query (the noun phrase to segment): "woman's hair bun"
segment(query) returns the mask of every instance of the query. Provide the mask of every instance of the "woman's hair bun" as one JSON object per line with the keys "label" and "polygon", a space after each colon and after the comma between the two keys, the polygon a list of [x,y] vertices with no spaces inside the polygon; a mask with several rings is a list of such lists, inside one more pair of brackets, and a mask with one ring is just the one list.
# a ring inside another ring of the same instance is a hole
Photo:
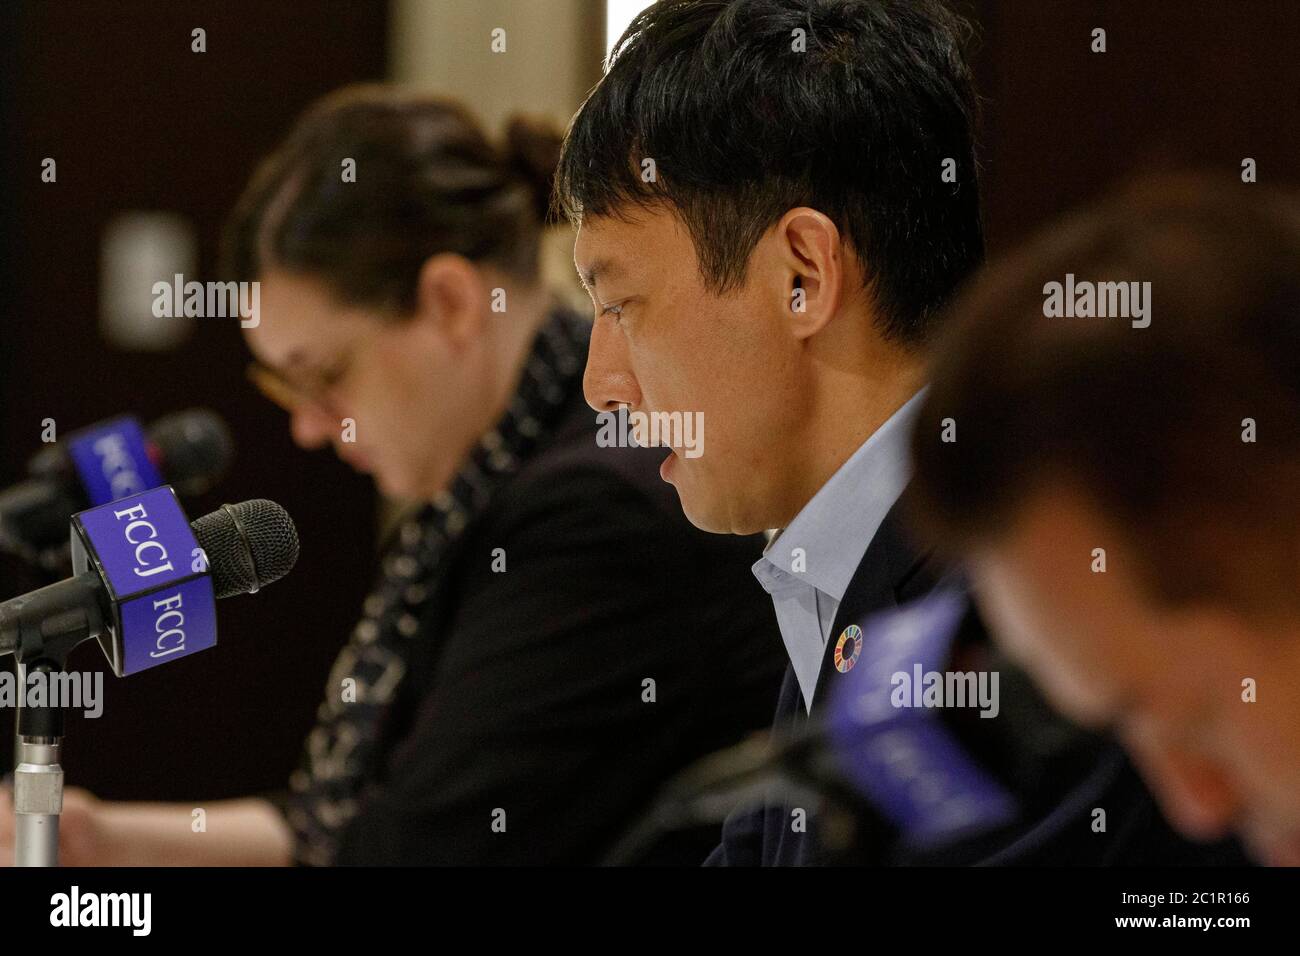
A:
{"label": "woman's hair bun", "polygon": [[536,117],[517,115],[508,120],[505,138],[507,160],[513,172],[526,183],[533,196],[534,208],[540,221],[547,222],[551,220],[554,177],[560,154],[563,135],[552,122]]}

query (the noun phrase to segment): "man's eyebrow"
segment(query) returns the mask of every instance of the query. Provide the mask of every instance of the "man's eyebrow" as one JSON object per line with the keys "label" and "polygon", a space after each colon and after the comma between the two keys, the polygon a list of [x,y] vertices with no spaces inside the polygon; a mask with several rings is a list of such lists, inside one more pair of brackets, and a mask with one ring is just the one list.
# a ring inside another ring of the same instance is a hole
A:
{"label": "man's eyebrow", "polygon": [[588,292],[593,294],[600,276],[618,275],[620,270],[615,263],[608,259],[598,259],[585,268],[577,267],[580,280]]}

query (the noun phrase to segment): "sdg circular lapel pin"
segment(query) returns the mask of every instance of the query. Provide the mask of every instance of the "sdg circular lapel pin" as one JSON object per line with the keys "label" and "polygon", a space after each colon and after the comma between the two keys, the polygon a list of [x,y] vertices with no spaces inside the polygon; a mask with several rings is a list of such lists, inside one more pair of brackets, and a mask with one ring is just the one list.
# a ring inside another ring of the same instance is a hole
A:
{"label": "sdg circular lapel pin", "polygon": [[837,670],[841,673],[848,673],[853,667],[858,659],[861,652],[863,642],[861,628],[857,625],[849,625],[840,634],[834,650],[834,663]]}

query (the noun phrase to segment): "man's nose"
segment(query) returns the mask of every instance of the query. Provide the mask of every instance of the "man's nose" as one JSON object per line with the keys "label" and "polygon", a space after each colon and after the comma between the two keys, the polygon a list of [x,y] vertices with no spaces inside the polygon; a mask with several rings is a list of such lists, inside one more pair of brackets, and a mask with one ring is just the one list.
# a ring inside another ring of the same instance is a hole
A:
{"label": "man's nose", "polygon": [[314,450],[331,442],[337,431],[343,426],[314,404],[305,403],[293,410],[290,422],[291,435],[295,443],[300,447],[307,450]]}
{"label": "man's nose", "polygon": [[641,404],[641,394],[628,360],[626,340],[613,324],[597,319],[593,327],[583,385],[585,398],[590,406],[598,412],[616,411],[619,407],[625,405],[635,409]]}
{"label": "man's nose", "polygon": [[1230,829],[1242,808],[1241,799],[1227,772],[1206,758],[1183,751],[1176,747],[1146,740],[1129,742],[1132,752],[1172,822],[1191,836],[1202,839],[1215,839]]}

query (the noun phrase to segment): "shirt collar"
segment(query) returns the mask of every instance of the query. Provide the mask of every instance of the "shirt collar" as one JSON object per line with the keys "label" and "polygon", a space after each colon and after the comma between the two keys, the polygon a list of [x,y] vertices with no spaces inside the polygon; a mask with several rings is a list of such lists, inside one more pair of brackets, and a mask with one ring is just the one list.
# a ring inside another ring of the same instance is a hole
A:
{"label": "shirt collar", "polygon": [[[765,563],[800,579],[839,603],[869,544],[910,478],[910,458],[906,447],[911,425],[927,389],[923,387],[864,442],[818,491],[786,528],[773,535],[753,571],[767,588],[768,584]],[[796,549],[803,550],[796,562]]]}

